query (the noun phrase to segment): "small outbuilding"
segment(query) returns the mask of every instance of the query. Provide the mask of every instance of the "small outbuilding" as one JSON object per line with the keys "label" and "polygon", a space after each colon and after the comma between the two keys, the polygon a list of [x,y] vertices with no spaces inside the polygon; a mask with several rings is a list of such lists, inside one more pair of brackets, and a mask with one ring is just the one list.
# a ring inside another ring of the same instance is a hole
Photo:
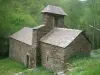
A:
{"label": "small outbuilding", "polygon": [[67,14],[63,11],[63,9],[57,6],[48,5],[42,12],[42,13],[44,16],[44,24],[33,28],[24,27],[24,28],[14,34],[10,36],[10,44],[9,53],[9,57],[15,60],[17,60],[25,64],[28,68],[36,67],[37,64],[43,64],[41,65],[49,69],[50,69],[55,72],[63,71],[65,70],[67,66],[66,63],[68,63],[68,59],[73,56],[89,56],[90,54],[91,48],[91,44],[89,40],[86,36],[82,30],[72,29],[67,28],[64,24],[64,18]]}

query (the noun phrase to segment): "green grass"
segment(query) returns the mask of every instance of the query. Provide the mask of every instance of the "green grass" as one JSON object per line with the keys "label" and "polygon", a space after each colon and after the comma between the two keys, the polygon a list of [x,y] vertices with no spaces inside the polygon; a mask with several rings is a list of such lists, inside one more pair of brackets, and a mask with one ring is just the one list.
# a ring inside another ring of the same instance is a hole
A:
{"label": "green grass", "polygon": [[71,62],[72,66],[71,69],[72,71],[67,73],[67,75],[100,75],[100,50],[95,50],[97,51],[92,51],[91,54],[92,55],[88,58],[87,58],[73,59]]}
{"label": "green grass", "polygon": [[26,72],[27,68],[25,67],[24,66],[24,65],[18,62],[12,60],[8,58],[6,58],[0,57],[0,75],[13,75],[20,72],[23,72],[22,75],[52,75],[54,74],[50,71],[42,67],[34,68],[33,70],[27,71]]}
{"label": "green grass", "polygon": [[23,64],[19,63],[15,61],[13,61],[8,58],[1,58],[0,56],[0,75],[13,75],[18,72],[22,71],[26,69]]}

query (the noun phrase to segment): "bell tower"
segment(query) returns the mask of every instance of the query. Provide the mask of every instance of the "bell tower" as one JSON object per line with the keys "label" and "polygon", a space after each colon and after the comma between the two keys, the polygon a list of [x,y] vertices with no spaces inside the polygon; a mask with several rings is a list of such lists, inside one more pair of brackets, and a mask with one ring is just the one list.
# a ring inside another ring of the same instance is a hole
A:
{"label": "bell tower", "polygon": [[44,24],[48,30],[49,31],[55,27],[62,27],[60,28],[64,27],[64,16],[68,15],[63,11],[63,9],[57,6],[48,5],[42,12],[42,13],[44,16]]}

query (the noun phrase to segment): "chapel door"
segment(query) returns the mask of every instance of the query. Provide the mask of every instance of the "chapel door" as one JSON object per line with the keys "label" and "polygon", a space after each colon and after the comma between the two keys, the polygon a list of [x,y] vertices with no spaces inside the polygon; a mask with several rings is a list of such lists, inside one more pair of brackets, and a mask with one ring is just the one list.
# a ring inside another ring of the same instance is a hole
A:
{"label": "chapel door", "polygon": [[28,54],[26,57],[26,67],[29,67],[29,61],[30,63],[29,59],[30,59]]}

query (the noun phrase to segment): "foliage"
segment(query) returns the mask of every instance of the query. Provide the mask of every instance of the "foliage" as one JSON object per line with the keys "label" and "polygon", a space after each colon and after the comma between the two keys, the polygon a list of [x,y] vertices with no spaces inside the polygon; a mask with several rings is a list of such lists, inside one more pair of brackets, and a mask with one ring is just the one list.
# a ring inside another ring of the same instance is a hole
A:
{"label": "foliage", "polygon": [[17,31],[23,27],[25,26],[32,27],[36,26],[36,25],[40,24],[41,20],[39,17],[38,13],[41,9],[42,7],[41,3],[38,7],[37,4],[39,1],[40,0],[33,0],[35,1],[31,0],[25,0],[27,1],[22,0],[24,1],[20,0],[8,0],[10,1],[4,0],[0,0],[0,55],[4,56],[7,55],[8,55],[8,50],[9,46],[8,45],[9,41],[8,40],[10,35]]}
{"label": "foliage", "polygon": [[66,25],[71,28],[81,29],[86,31],[86,33],[90,40],[92,44],[92,48],[95,49],[100,48],[100,37],[99,33],[100,33],[99,31],[95,29],[90,27],[89,25],[91,25],[95,27],[100,29],[100,24],[99,26],[100,22],[100,16],[99,12],[100,14],[100,8],[99,10],[100,4],[100,0],[88,0],[84,1],[74,0],[62,0],[60,4],[64,9],[67,14],[68,14],[67,18],[64,19],[66,20],[65,23]]}
{"label": "foliage", "polygon": [[63,3],[62,5],[65,11],[68,15],[67,18],[68,16],[67,23],[65,22],[66,24],[69,24],[67,25],[71,28],[76,28],[74,27],[79,28],[80,28],[80,22],[81,18],[83,15],[84,14],[83,9],[83,4],[78,0],[73,0],[75,1],[71,0],[67,0],[69,1],[65,1],[64,5]]}

